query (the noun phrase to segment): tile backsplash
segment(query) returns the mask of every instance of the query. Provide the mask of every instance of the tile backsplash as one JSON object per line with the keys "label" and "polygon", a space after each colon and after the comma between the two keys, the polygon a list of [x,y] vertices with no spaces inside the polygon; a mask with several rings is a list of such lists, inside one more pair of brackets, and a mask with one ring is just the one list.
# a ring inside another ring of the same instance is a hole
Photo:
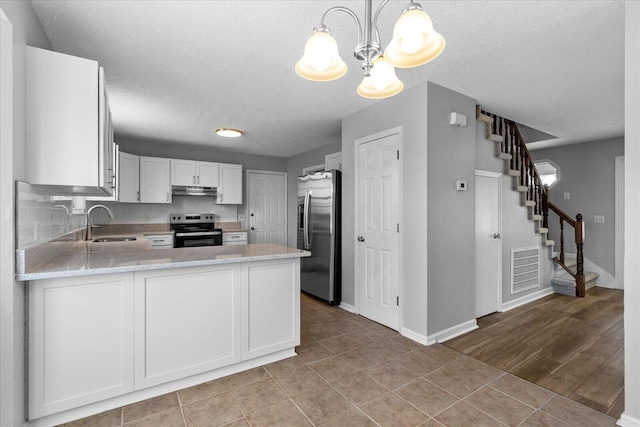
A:
{"label": "tile backsplash", "polygon": [[87,216],[71,214],[72,206],[72,197],[58,196],[54,190],[41,187],[36,188],[24,182],[16,181],[16,249],[23,249],[55,239],[85,226]]}

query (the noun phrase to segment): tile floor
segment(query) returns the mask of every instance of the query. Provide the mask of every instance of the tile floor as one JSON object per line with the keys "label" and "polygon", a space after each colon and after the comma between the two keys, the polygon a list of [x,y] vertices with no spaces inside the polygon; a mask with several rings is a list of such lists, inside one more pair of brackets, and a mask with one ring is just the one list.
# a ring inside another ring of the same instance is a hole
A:
{"label": "tile floor", "polygon": [[325,304],[303,295],[301,299],[301,345],[297,348],[298,356],[220,379],[73,422],[66,426],[125,426],[129,427],[164,426],[414,426],[615,426],[615,419],[439,344],[426,347],[402,337],[398,333],[369,320]]}

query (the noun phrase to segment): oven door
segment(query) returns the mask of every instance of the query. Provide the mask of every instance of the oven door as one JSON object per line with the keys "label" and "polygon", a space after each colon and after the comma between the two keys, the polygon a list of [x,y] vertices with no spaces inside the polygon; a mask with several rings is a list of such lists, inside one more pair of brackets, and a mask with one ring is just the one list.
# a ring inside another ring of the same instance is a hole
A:
{"label": "oven door", "polygon": [[189,247],[214,246],[222,245],[222,231],[213,231],[211,232],[199,232],[177,233],[175,235],[175,248]]}

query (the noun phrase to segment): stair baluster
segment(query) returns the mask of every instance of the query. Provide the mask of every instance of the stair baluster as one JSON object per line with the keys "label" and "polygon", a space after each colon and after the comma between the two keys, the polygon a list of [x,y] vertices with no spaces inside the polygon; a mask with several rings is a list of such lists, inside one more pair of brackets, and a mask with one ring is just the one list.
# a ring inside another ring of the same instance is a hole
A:
{"label": "stair baluster", "polygon": [[564,244],[564,221],[562,217],[559,217],[560,231],[560,252],[559,257],[560,263],[564,264],[565,263]]}
{"label": "stair baluster", "polygon": [[583,214],[577,214],[575,225],[575,239],[577,247],[577,253],[576,258],[577,264],[577,268],[575,277],[576,281],[576,297],[585,297],[585,285],[584,262],[583,248],[584,230]]}

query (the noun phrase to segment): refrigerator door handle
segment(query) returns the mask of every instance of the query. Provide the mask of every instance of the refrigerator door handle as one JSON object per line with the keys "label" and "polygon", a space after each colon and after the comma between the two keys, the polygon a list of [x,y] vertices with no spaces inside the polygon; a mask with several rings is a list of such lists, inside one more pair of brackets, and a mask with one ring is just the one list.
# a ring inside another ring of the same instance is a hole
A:
{"label": "refrigerator door handle", "polygon": [[305,193],[304,206],[303,223],[303,227],[304,249],[309,251],[310,247],[309,236],[309,232],[308,228],[309,224],[308,217],[309,219],[309,198],[310,192],[307,190]]}

